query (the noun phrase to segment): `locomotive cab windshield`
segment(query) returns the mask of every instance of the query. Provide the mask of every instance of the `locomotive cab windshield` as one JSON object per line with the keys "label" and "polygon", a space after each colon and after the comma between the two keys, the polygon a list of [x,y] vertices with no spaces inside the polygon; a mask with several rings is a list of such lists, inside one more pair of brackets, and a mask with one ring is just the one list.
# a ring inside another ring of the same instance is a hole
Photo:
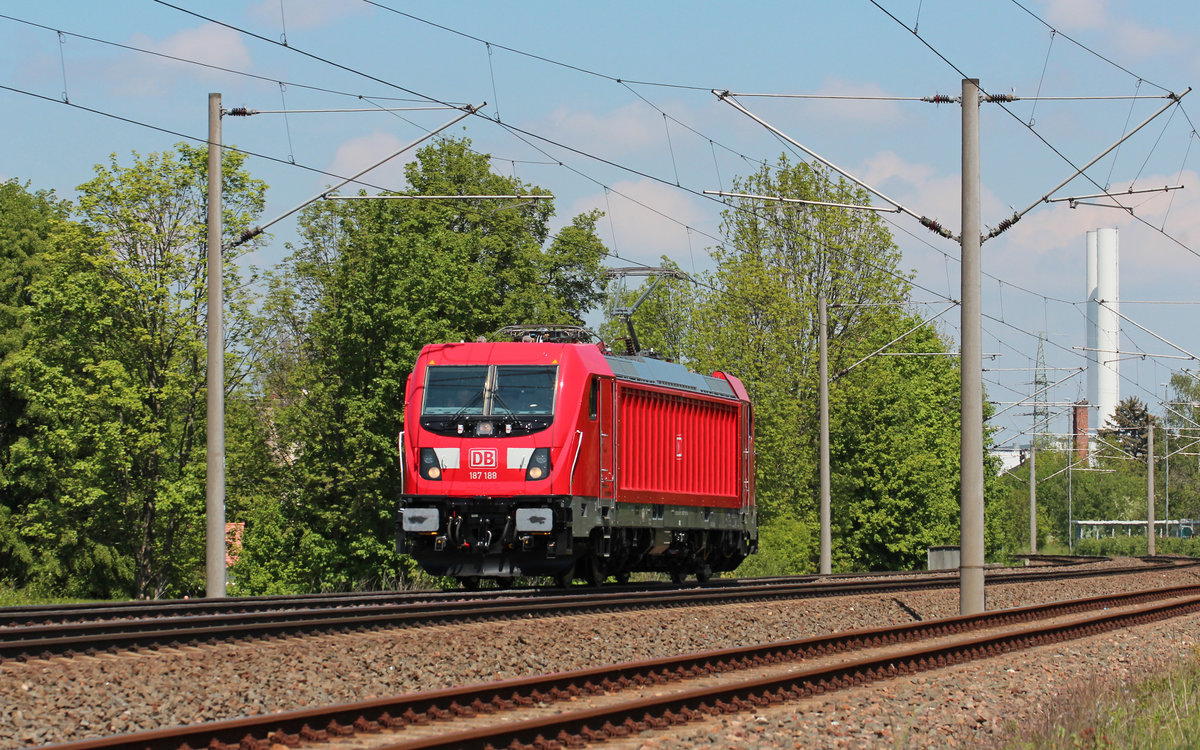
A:
{"label": "locomotive cab windshield", "polygon": [[429,365],[426,373],[424,398],[420,420],[423,428],[439,434],[485,437],[507,435],[526,435],[546,429],[553,423],[557,367],[544,365]]}

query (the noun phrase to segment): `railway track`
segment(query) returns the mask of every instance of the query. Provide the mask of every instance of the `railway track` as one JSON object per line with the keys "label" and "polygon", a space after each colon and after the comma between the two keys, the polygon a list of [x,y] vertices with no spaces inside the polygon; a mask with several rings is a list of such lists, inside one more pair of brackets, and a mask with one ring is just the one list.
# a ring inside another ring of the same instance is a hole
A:
{"label": "railway track", "polygon": [[[117,602],[68,604],[34,605],[0,608],[0,630],[13,627],[118,620],[322,609],[474,601],[503,598],[572,596],[585,587],[575,587],[562,589],[530,587],[501,590],[467,591],[420,590],[322,594],[149,601],[139,600]],[[830,583],[868,578],[877,579],[931,577],[930,571],[884,571],[858,574],[813,575],[732,579],[715,579],[703,585],[703,589],[742,588],[779,584]],[[1052,555],[1016,555],[1017,559],[1060,567],[1105,562],[1110,558]],[[675,584],[651,584],[606,586],[602,590],[606,592],[633,592],[674,590]],[[1179,564],[1187,559],[1166,557],[1140,558],[1146,562],[1168,565]],[[987,572],[992,577],[1022,573],[1022,569],[993,568]],[[1127,567],[1128,572],[1143,571],[1145,567]]]}
{"label": "railway track", "polygon": [[269,750],[273,745],[304,746],[313,742],[352,737],[356,747],[421,748],[540,748],[571,747],[725,713],[735,713],[885,679],[1183,615],[1200,611],[1200,584],[1051,603],[761,645],[705,652],[570,672],[419,693],[391,698],[69,743],[52,747],[74,750],[209,748],[213,750]]}
{"label": "railway track", "polygon": [[[753,579],[733,585],[679,589],[567,590],[539,596],[536,589],[511,595],[469,596],[425,593],[404,597],[398,603],[388,596],[302,597],[288,600],[283,610],[244,601],[230,611],[209,612],[200,601],[198,609],[168,607],[167,613],[144,616],[145,609],[129,607],[136,616],[79,621],[63,620],[0,627],[0,660],[42,658],[63,655],[113,653],[122,650],[329,631],[412,626],[484,620],[496,621],[657,608],[701,606],[775,600],[888,593],[953,587],[958,585],[957,574],[899,576],[881,580],[802,578],[780,583],[772,579]],[[988,584],[1145,572],[1155,567],[1143,565],[1097,571],[1069,569],[1008,569],[989,571]],[[1200,564],[1200,560],[1156,563],[1165,569]],[[106,614],[121,606],[96,608]],[[86,608],[78,609],[79,616],[92,616]]]}

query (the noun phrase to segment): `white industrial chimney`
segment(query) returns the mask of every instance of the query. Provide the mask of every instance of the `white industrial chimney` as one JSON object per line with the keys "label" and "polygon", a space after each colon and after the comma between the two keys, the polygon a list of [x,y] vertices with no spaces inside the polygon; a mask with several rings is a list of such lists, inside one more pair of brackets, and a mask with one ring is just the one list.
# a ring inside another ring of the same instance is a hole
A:
{"label": "white industrial chimney", "polygon": [[1088,379],[1088,400],[1094,410],[1092,423],[1098,428],[1104,428],[1115,413],[1119,398],[1119,259],[1118,232],[1116,228],[1103,228],[1087,232],[1087,347],[1089,356]]}

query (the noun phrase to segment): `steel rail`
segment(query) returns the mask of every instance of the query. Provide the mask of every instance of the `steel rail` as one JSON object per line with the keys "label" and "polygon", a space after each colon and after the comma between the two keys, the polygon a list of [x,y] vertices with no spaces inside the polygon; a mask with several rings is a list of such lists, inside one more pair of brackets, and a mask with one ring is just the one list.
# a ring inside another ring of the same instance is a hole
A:
{"label": "steel rail", "polygon": [[[729,588],[694,588],[610,593],[596,592],[561,595],[545,598],[460,599],[452,602],[422,602],[354,608],[244,612],[23,626],[0,629],[0,659],[23,659],[104,652],[197,642],[274,636],[311,632],[390,627],[410,627],[448,622],[487,621],[562,616],[572,614],[715,605],[751,602],[936,589],[958,586],[957,573],[899,580],[826,583],[819,580]],[[1039,570],[990,576],[992,585],[1151,571],[1200,564],[1194,561],[1104,570]]]}
{"label": "steel rail", "polygon": [[[1127,624],[1200,611],[1199,584],[1049,603],[752,646],[723,649],[575,671],[424,692],[322,708],[308,709],[52,745],[57,750],[175,750],[186,746],[222,750],[287,745],[345,735],[494,712],[541,703],[724,672],[757,669],[762,666],[967,633],[953,642],[914,648],[771,677],[756,677],[727,685],[686,690],[667,695],[506,724],[418,739],[386,747],[407,748],[501,747],[544,739],[558,740],[562,734],[599,737],[619,726],[673,723],[681,716],[743,709],[762,704],[762,694],[792,699],[838,687],[954,663],[973,652],[986,655],[1121,627]],[[1014,624],[1087,613],[1092,614],[1034,629]],[[969,633],[1007,627],[1003,632],[981,636]],[[1135,608],[1113,613],[1115,607]]]}
{"label": "steel rail", "polygon": [[[530,587],[477,591],[455,590],[430,590],[321,593],[317,594],[157,600],[139,600],[0,607],[0,630],[12,626],[184,615],[235,613],[343,607],[350,606],[525,597],[569,596],[577,593],[578,588],[556,589]],[[829,582],[868,578],[925,577],[935,574],[925,570],[905,570],[836,574],[823,576],[815,574],[733,579],[714,579],[703,585],[705,589],[759,586],[771,583]],[[1052,555],[1016,555],[1015,559],[1026,559],[1066,566],[1108,561],[1108,557]],[[603,592],[674,589],[675,584],[605,585]],[[1181,558],[1159,557],[1142,559],[1148,562],[1177,563]],[[993,568],[988,574],[1003,575],[1009,569]]]}
{"label": "steel rail", "polygon": [[1012,651],[1085,637],[1122,628],[1200,612],[1200,595],[1181,600],[1145,605],[1132,611],[1096,614],[1041,628],[1017,627],[995,635],[965,638],[951,643],[863,659],[776,676],[750,679],[731,685],[701,688],[671,695],[644,698],[602,708],[566,712],[549,717],[452,733],[406,742],[377,746],[377,750],[419,750],[545,747],[547,738],[561,747],[576,746],[576,741],[602,741],[653,727],[753,709],[900,676],[987,658]]}

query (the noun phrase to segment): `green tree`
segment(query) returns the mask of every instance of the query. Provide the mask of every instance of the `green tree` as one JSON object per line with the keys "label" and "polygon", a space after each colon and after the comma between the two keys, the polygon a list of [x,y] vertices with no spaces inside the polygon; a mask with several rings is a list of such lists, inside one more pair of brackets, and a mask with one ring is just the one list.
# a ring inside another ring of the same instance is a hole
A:
{"label": "green tree", "polygon": [[920,326],[887,350],[892,353],[906,353],[914,356],[875,356],[836,382],[831,393],[831,455],[831,501],[836,554],[843,569],[894,570],[922,568],[929,546],[957,544],[959,523],[959,373],[956,359],[945,356],[950,348],[929,324],[922,325],[914,315],[894,314],[891,326],[880,328],[873,338],[878,348],[915,327]]}
{"label": "green tree", "polygon": [[[1195,442],[1200,434],[1200,380],[1190,372],[1180,372],[1172,375],[1171,380],[1172,397],[1165,414],[1164,429],[1170,434],[1162,433],[1161,450],[1156,447],[1156,452],[1162,454],[1174,454],[1165,459],[1161,474],[1165,490],[1169,475],[1170,489],[1170,517],[1175,518],[1200,518],[1200,466],[1195,457],[1197,451]],[[1168,509],[1164,507],[1164,518]]]}
{"label": "green tree", "polygon": [[[1070,546],[1070,522],[1082,520],[1144,520],[1146,509],[1146,478],[1144,465],[1120,453],[1104,451],[1089,458],[1080,458],[1070,445],[1047,445],[1039,445],[1036,462],[1038,482],[1036,492],[1039,551],[1047,546],[1062,548]],[[1029,535],[1029,466],[1027,462],[1000,477],[995,492],[989,492],[989,524],[994,521],[1004,525],[1004,529],[996,529],[997,554],[1027,552]]]}
{"label": "green tree", "polygon": [[[202,586],[204,522],[206,263],[206,150],[181,144],[174,152],[134,157],[131,166],[121,166],[115,157],[79,190],[83,230],[45,256],[46,273],[30,288],[32,336],[13,358],[12,370],[29,405],[28,437],[18,440],[9,452],[13,472],[34,499],[15,520],[24,539],[43,556],[35,565],[35,585],[79,596],[164,596],[194,592]],[[244,173],[241,156],[230,153],[223,164],[225,236],[237,237],[261,210],[265,185]],[[227,382],[239,383],[247,290],[226,254]]]}
{"label": "green tree", "polygon": [[[815,569],[817,554],[817,306],[822,295],[829,304],[830,373],[839,373],[918,324],[913,316],[900,312],[911,290],[907,275],[899,269],[900,254],[878,214],[821,206],[736,198],[724,215],[722,246],[713,251],[717,269],[702,279],[689,321],[684,358],[699,371],[724,370],[743,378],[756,406],[757,493],[764,540],[771,540],[778,524],[803,524],[809,570]],[[948,543],[958,536],[958,365],[941,356],[905,358],[873,357],[833,385],[835,559],[840,569],[913,567],[920,562],[928,545]],[[819,166],[792,164],[785,158],[734,184],[738,192],[844,204],[868,204],[870,194]],[[948,347],[931,327],[925,325],[897,343],[893,350],[945,354]]]}
{"label": "green tree", "polygon": [[33,552],[18,531],[15,517],[21,514],[31,499],[14,474],[8,458],[11,447],[21,438],[29,438],[28,403],[14,379],[14,358],[26,345],[32,332],[29,316],[31,305],[31,286],[43,275],[45,258],[68,229],[69,204],[56,199],[52,192],[32,192],[14,179],[0,184],[0,577],[14,582],[24,578],[33,560]]}
{"label": "green tree", "polygon": [[1146,404],[1136,397],[1131,396],[1118,403],[1112,416],[1098,433],[1100,437],[1114,445],[1127,455],[1135,459],[1143,458],[1147,453],[1147,427],[1157,424],[1157,419],[1149,413]]}
{"label": "green tree", "polygon": [[[815,469],[817,298],[824,294],[831,305],[843,304],[830,319],[831,360],[833,371],[850,363],[866,334],[874,328],[877,308],[859,306],[864,303],[901,303],[909,284],[895,269],[900,254],[875,213],[735,198],[723,216],[724,244],[712,252],[717,266],[700,287],[686,356],[701,370],[727,370],[746,380],[756,407],[758,452],[771,459],[759,462],[758,489],[760,513],[765,521],[780,514],[815,519],[813,480]],[[867,203],[868,195],[844,180],[833,181],[823,168],[791,163],[783,156],[776,165],[734,183],[734,191],[840,203]]]}
{"label": "green tree", "polygon": [[[275,401],[274,424],[285,463],[281,504],[262,523],[281,523],[290,529],[287,541],[294,566],[265,570],[267,556],[249,548],[260,541],[278,543],[247,529],[247,558],[264,564],[244,577],[259,587],[279,585],[305,590],[382,585],[404,565],[394,554],[392,521],[399,480],[395,443],[402,424],[405,382],[420,347],[429,342],[474,339],[513,323],[577,323],[600,294],[599,269],[605,248],[593,232],[598,213],[580,215],[552,239],[549,229],[552,202],[463,199],[328,202],[312,207],[301,217],[302,240],[273,282],[268,308],[272,326],[270,365],[264,390]],[[545,194],[543,190],[491,172],[487,156],[471,152],[468,141],[449,139],[420,150],[406,172],[412,195],[468,195]]]}

